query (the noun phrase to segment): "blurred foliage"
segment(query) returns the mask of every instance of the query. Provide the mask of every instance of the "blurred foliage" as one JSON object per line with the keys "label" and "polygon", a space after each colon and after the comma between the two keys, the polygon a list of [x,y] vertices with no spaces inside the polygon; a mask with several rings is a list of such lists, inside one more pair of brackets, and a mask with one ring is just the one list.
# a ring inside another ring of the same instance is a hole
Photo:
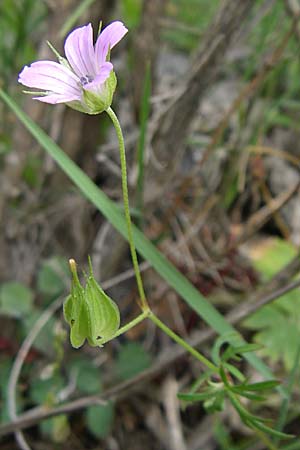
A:
{"label": "blurred foliage", "polygon": [[34,58],[35,51],[32,39],[32,32],[37,33],[43,21],[46,17],[47,10],[45,2],[38,2],[35,0],[2,0],[0,3],[0,27],[1,31],[0,50],[0,77],[8,86],[11,81],[11,76],[14,76],[16,82],[16,75],[22,66],[26,64]]}
{"label": "blurred foliage", "polygon": [[[282,296],[271,304],[265,306],[256,312],[244,322],[244,326],[256,331],[254,338],[255,341],[263,345],[262,354],[266,355],[273,362],[282,362],[288,372],[292,369],[299,346],[300,326],[300,298],[298,290],[294,290]],[[265,280],[269,279],[274,275],[296,255],[296,248],[289,243],[278,238],[276,239],[267,239],[265,244],[261,243],[258,250],[253,253],[253,264]]]}
{"label": "blurred foliage", "polygon": [[[58,320],[52,317],[43,329],[33,346],[35,350],[24,366],[24,380],[30,388],[24,397],[18,391],[18,407],[28,404],[47,405],[57,403],[57,396],[71,380],[75,379],[75,395],[99,394],[104,384],[101,370],[92,359],[77,354],[67,358],[61,371],[54,368],[46,377],[38,376],[42,356],[52,361],[58,358],[55,346]],[[46,3],[33,0],[0,0],[0,27],[2,34],[0,42],[0,82],[15,90],[17,74],[22,66],[34,60],[38,44],[44,37],[42,33],[48,13]],[[16,343],[20,344],[22,339],[28,334],[46,306],[64,293],[68,271],[64,258],[55,256],[42,262],[33,288],[14,282],[8,282],[0,285],[0,314],[17,322]],[[265,114],[263,123],[259,123],[251,137],[253,143],[276,127],[299,131],[300,92],[299,85],[300,62],[298,43],[291,37],[285,57],[273,70],[261,87],[259,94]],[[300,322],[300,299],[296,292],[291,292],[261,309],[244,322],[244,326],[256,332],[253,339],[264,347],[259,351],[273,362],[282,362],[286,371],[292,369],[299,344]],[[252,79],[259,69],[258,63],[267,59],[269,54],[280,42],[291,23],[284,10],[284,2],[276,1],[266,13],[255,22],[250,37],[242,51],[242,56],[234,58],[223,67],[224,76],[241,77],[244,82]],[[219,0],[168,0],[166,21],[162,21],[162,34],[165,44],[176,50],[187,53],[195,50],[204,31],[219,4]],[[259,256],[253,256],[253,264],[264,280],[268,280],[296,254],[294,247],[279,238],[261,246]],[[152,357],[140,344],[131,342],[120,346],[113,367],[116,379],[126,380],[136,375],[151,365]],[[113,403],[88,407],[84,414],[85,423],[92,435],[98,439],[104,438],[112,431],[115,409]],[[59,416],[39,424],[41,433],[54,442],[65,442],[69,435],[70,427],[67,416]],[[8,421],[6,406],[7,383],[15,350],[7,346],[5,355],[0,358],[1,421]],[[122,19],[131,30],[137,28],[140,21],[142,0],[121,0]],[[29,188],[40,187],[39,171],[42,163],[37,157],[30,155],[23,171],[23,178]],[[246,448],[233,441],[223,426],[219,423],[215,430],[215,435],[221,449],[235,450]],[[239,194],[237,186],[237,176],[235,171],[225,197],[225,207],[229,208]],[[11,146],[11,134],[4,125],[0,133],[0,158],[7,154]],[[240,113],[241,123],[247,121],[247,107],[242,107]],[[265,2],[257,0],[253,18],[262,8]],[[1,121],[5,125],[9,118],[0,110]],[[221,405],[219,401],[209,403],[208,407],[216,408]],[[209,398],[214,398],[215,390],[207,392]],[[242,387],[241,392],[250,393]],[[228,366],[227,370],[235,370]],[[236,371],[233,376],[240,375]]]}
{"label": "blurred foliage", "polygon": [[170,24],[165,29],[163,33],[164,38],[173,46],[178,49],[184,51],[191,51],[199,44],[199,38],[211,20],[215,11],[219,4],[219,0],[189,0],[188,2],[185,0],[170,0],[167,5],[167,16],[170,20]]}
{"label": "blurred foliage", "polygon": [[17,282],[8,282],[0,285],[0,314],[8,315],[14,317],[18,318],[22,317],[31,312],[33,304],[33,294],[31,290],[22,284]]}
{"label": "blurred foliage", "polygon": [[141,344],[137,342],[130,342],[123,345],[119,351],[116,361],[117,376],[124,380],[133,377],[142,371],[148,368],[151,364],[152,359],[149,353],[145,351]]}
{"label": "blurred foliage", "polygon": [[114,416],[114,406],[110,401],[105,405],[97,405],[86,408],[85,415],[86,421],[89,431],[97,438],[104,439],[110,432],[113,424]]}
{"label": "blurred foliage", "polygon": [[127,27],[131,30],[135,28],[139,25],[142,9],[142,0],[121,0],[121,11],[123,20]]}

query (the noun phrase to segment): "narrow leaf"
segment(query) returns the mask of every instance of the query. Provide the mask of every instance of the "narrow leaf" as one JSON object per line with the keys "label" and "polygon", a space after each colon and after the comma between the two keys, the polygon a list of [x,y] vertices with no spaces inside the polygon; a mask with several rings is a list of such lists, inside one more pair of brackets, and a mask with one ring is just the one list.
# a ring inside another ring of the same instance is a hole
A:
{"label": "narrow leaf", "polygon": [[216,392],[216,390],[214,389],[209,389],[209,390],[199,393],[178,393],[178,395],[177,395],[180,400],[182,400],[190,402],[197,402],[205,400],[214,396],[215,396]]}

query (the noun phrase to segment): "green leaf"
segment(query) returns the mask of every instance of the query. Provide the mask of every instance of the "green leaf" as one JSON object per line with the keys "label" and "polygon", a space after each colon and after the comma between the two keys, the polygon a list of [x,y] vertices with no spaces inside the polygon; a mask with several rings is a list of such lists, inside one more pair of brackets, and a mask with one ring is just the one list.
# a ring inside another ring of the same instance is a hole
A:
{"label": "green leaf", "polygon": [[48,419],[40,423],[40,427],[42,434],[50,438],[53,442],[58,443],[64,443],[70,435],[70,428],[67,415],[60,415],[55,417]]}
{"label": "green leaf", "polygon": [[[0,89],[0,96],[40,144],[52,157],[80,190],[86,198],[90,200],[102,213],[117,230],[127,239],[127,230],[124,216],[120,212],[119,207],[107,197],[92,181],[57,145],[39,126],[32,121],[4,91]],[[174,288],[179,295],[183,297],[188,304],[204,319],[207,324],[220,334],[234,332],[234,329],[214,307],[211,303],[204,298],[200,293],[187,279],[184,275],[177,270],[136,227],[133,227],[134,242],[138,251],[153,267],[168,284]],[[272,373],[266,365],[254,355],[250,354],[246,354],[247,360],[259,371],[268,378],[272,377]]]}
{"label": "green leaf", "polygon": [[277,273],[281,269],[286,265],[295,257],[297,253],[297,249],[291,243],[279,238],[269,238],[264,241],[259,243],[250,254],[254,267],[263,275],[266,280],[269,279]]}
{"label": "green leaf", "polygon": [[260,401],[258,402],[265,401],[266,399],[266,397],[265,397],[248,392],[242,391],[240,391],[236,389],[232,388],[231,390],[239,395],[239,396],[244,397],[253,401]]}
{"label": "green leaf", "polygon": [[[278,418],[276,425],[276,431],[282,431],[286,422],[288,415],[289,407],[291,400],[293,389],[295,383],[298,378],[298,371],[300,363],[300,341],[299,343],[297,352],[292,370],[290,372],[287,384],[287,393],[286,398],[284,398],[280,407]],[[280,437],[274,440],[274,444],[278,447]]]}
{"label": "green leaf", "polygon": [[85,414],[86,420],[87,425],[90,432],[97,438],[103,439],[107,437],[111,431],[113,425],[114,415],[114,405],[110,402],[105,405],[101,406],[99,405],[88,407]]}
{"label": "green leaf", "polygon": [[283,361],[286,370],[291,371],[296,356],[298,347],[300,330],[300,298],[296,290],[282,297],[271,304],[264,307],[259,310],[246,320],[243,324],[246,327],[258,331],[254,336],[254,340],[263,346],[261,353],[265,355],[273,362]]}
{"label": "green leaf", "polygon": [[[263,346],[259,344],[248,344],[244,345],[235,347],[231,347],[230,349],[232,353],[232,356],[229,351],[229,356],[227,357],[224,356],[224,359],[228,359],[234,355],[242,355],[242,354],[260,350],[264,347]],[[226,351],[224,354],[225,355]]]}
{"label": "green leaf", "polygon": [[251,421],[247,423],[246,421],[246,424],[251,427],[252,424],[252,428],[256,428],[275,437],[283,439],[291,439],[295,437],[294,435],[287,434],[276,430],[256,420],[256,421],[251,422]]}
{"label": "green leaf", "polygon": [[67,268],[65,262],[62,258],[54,257],[43,262],[43,263],[38,273],[37,280],[37,285],[39,292],[49,296],[54,297],[59,296],[63,292],[65,288],[65,284],[64,279],[67,275]]}
{"label": "green leaf", "polygon": [[[40,332],[37,338],[33,343],[33,347],[46,354],[49,356],[54,350],[55,330],[57,322],[54,317],[51,317]],[[40,317],[42,313],[42,310],[34,308],[22,321],[24,337],[27,336],[30,331],[36,322]]]}
{"label": "green leaf", "polygon": [[79,357],[71,362],[71,372],[75,371],[77,388],[81,392],[85,394],[96,394],[102,391],[101,375],[99,369],[93,365],[92,361],[85,358]]}
{"label": "green leaf", "polygon": [[[230,352],[230,356],[232,356],[234,351],[235,346],[234,345],[238,346],[240,342],[240,335],[235,331],[230,330],[232,331],[226,332],[221,334],[215,341],[211,352],[213,361],[217,365],[219,364],[221,359],[223,359],[220,354],[221,348],[224,344],[229,344],[229,347],[225,350],[224,354],[227,355],[229,351]],[[227,358],[225,357],[225,359],[229,359]]]}
{"label": "green leaf", "polygon": [[196,393],[203,383],[209,379],[213,373],[212,371],[208,370],[204,372],[193,382],[193,383],[190,389],[190,393]]}
{"label": "green leaf", "polygon": [[270,381],[257,382],[257,383],[241,385],[237,386],[242,390],[247,391],[254,391],[269,390],[273,389],[282,383],[276,380],[268,380]]}
{"label": "green leaf", "polygon": [[177,397],[181,400],[189,402],[197,402],[206,400],[212,397],[215,397],[217,390],[212,388],[205,391],[198,393],[178,393]]}
{"label": "green leaf", "polygon": [[224,405],[225,393],[224,391],[218,391],[215,396],[210,398],[205,401],[204,402],[204,407],[209,413],[213,413],[222,411],[224,409]]}
{"label": "green leaf", "polygon": [[105,293],[96,281],[91,271],[87,281],[85,292],[85,300],[86,300],[89,317],[89,325],[90,327],[88,339],[90,345],[97,346],[101,345],[111,339],[120,326],[120,313],[118,308],[114,301]]}
{"label": "green leaf", "polygon": [[[244,327],[259,331],[254,336],[254,340],[263,346],[262,354],[267,356],[272,361],[276,363],[282,360],[288,372],[292,369],[297,352],[299,339],[300,327],[300,297],[297,289],[289,292],[270,304],[260,309],[243,322]],[[275,239],[271,238],[260,244],[258,249],[255,247],[251,254],[254,265],[261,273],[265,279],[269,279],[296,256],[297,251],[293,245],[279,238]]]}
{"label": "green leaf", "polygon": [[24,285],[20,283],[16,282],[8,282],[1,285],[0,292],[0,312],[18,318],[22,317],[31,312],[33,304],[33,294],[31,290]]}
{"label": "green leaf", "polygon": [[240,381],[242,382],[245,381],[245,376],[243,375],[241,371],[231,364],[227,362],[224,362],[223,365],[230,373]]}
{"label": "green leaf", "polygon": [[89,334],[89,318],[85,300],[84,295],[84,290],[80,283],[77,275],[75,261],[71,259],[73,267],[73,269],[71,265],[72,275],[71,294],[67,298],[63,305],[64,317],[66,321],[69,325],[71,330],[70,333],[70,338],[71,344],[74,348],[78,348],[82,346],[85,340]]}
{"label": "green leaf", "polygon": [[35,380],[31,385],[30,392],[30,397],[33,402],[39,405],[42,404],[51,404],[55,403],[55,398],[58,392],[63,388],[64,384],[62,377],[58,375],[56,375],[44,380],[42,379]]}
{"label": "green leaf", "polygon": [[270,419],[262,418],[258,416],[252,414],[243,406],[242,405],[239,400],[233,392],[227,391],[228,397],[231,403],[238,413],[242,421],[243,420],[246,424],[248,420],[250,422],[256,421],[261,422],[272,422]]}
{"label": "green leaf", "polygon": [[118,354],[116,365],[117,372],[119,377],[123,380],[131,378],[151,366],[151,358],[150,354],[146,352],[142,346],[138,343],[133,342],[129,342],[121,347]]}

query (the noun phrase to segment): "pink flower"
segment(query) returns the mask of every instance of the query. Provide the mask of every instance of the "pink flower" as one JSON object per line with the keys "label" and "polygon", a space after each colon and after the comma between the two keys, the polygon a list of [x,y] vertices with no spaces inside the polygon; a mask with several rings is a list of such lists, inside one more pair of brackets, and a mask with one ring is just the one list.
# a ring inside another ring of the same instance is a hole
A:
{"label": "pink flower", "polygon": [[33,99],[52,104],[64,103],[73,108],[91,114],[97,114],[107,109],[111,104],[113,95],[116,85],[116,80],[112,64],[109,60],[110,51],[123,37],[128,31],[121,21],[114,21],[99,34],[95,45],[93,45],[93,32],[91,24],[78,28],[71,32],[66,39],[64,47],[66,58],[59,57],[59,63],[52,61],[36,61],[29,66],[25,66],[19,75],[18,81],[25,86],[42,90]]}

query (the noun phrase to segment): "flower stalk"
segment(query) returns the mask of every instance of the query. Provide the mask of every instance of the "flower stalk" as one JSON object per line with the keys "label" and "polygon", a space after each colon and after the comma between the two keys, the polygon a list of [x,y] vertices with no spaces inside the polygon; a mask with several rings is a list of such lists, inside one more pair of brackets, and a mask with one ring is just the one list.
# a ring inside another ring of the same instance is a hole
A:
{"label": "flower stalk", "polygon": [[126,156],[124,139],[121,127],[118,118],[110,106],[106,111],[113,123],[118,139],[121,165],[122,187],[125,215],[129,242],[132,260],[140,298],[140,306],[143,313],[131,322],[117,331],[114,337],[116,337],[124,333],[141,321],[147,317],[158,327],[173,340],[184,348],[199,361],[215,373],[219,373],[219,368],[175,333],[165,324],[151,311],[146,298],[143,285],[133,238],[132,227],[129,204],[127,177]]}
{"label": "flower stalk", "polygon": [[143,284],[140,271],[135,247],[133,238],[132,227],[129,204],[129,200],[127,180],[126,156],[124,139],[121,127],[118,118],[110,106],[106,111],[110,118],[114,126],[117,136],[119,144],[120,160],[121,165],[122,187],[123,197],[125,216],[127,227],[128,238],[132,260],[140,298],[140,304],[142,311],[148,311],[149,307],[144,290]]}

